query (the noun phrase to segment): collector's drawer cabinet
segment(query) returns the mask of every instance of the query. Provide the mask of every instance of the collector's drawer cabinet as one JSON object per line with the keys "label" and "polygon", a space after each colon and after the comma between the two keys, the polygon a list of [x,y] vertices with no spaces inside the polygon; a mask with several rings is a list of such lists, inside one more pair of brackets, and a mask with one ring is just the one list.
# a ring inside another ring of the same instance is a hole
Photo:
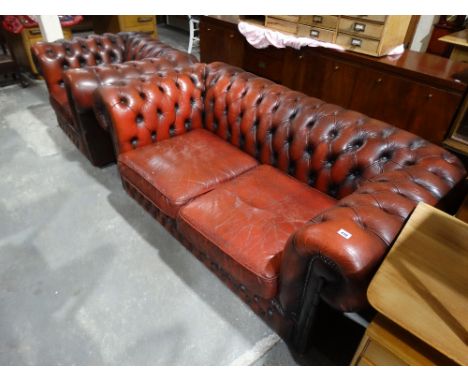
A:
{"label": "collector's drawer cabinet", "polygon": [[383,56],[397,46],[404,43],[406,35],[412,16],[399,16],[395,15],[389,16],[370,16],[358,15],[342,16],[322,15],[300,16],[275,16],[265,16],[265,26],[272,29],[302,37],[307,37],[326,42],[335,43],[344,47],[345,49],[374,56]]}

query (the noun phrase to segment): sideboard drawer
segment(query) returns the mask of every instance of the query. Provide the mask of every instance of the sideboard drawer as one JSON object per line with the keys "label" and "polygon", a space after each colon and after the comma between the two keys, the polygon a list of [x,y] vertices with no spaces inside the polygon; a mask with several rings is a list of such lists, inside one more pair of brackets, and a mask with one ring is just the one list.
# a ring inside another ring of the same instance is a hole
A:
{"label": "sideboard drawer", "polygon": [[338,16],[323,15],[314,15],[310,16],[301,16],[300,23],[308,25],[313,26],[329,29],[335,29],[338,23]]}
{"label": "sideboard drawer", "polygon": [[131,27],[126,27],[125,30],[127,32],[132,32],[143,33],[152,34],[155,32],[154,27],[153,25],[147,25],[143,24],[143,25]]}
{"label": "sideboard drawer", "polygon": [[265,26],[272,29],[282,32],[292,34],[297,34],[298,27],[298,23],[283,20],[276,17],[272,17],[268,16],[266,20]]}
{"label": "sideboard drawer", "polygon": [[388,16],[382,15],[350,15],[349,17],[367,20],[375,21],[384,23],[386,21],[386,17]]}
{"label": "sideboard drawer", "polygon": [[301,37],[307,37],[321,41],[328,42],[334,42],[335,34],[336,33],[332,30],[316,27],[312,27],[303,25],[299,25],[298,30],[298,36]]}
{"label": "sideboard drawer", "polygon": [[366,53],[374,55],[378,53],[379,41],[363,37],[351,35],[343,33],[338,33],[336,41],[337,44],[342,46],[349,50]]}
{"label": "sideboard drawer", "polygon": [[125,16],[121,16],[121,22],[123,27],[138,27],[144,25],[151,25],[155,22],[155,18],[154,16],[142,15],[127,15]]}
{"label": "sideboard drawer", "polygon": [[274,16],[274,18],[290,22],[295,23],[299,22],[301,16],[280,15]]}
{"label": "sideboard drawer", "polygon": [[355,35],[360,35],[372,38],[379,39],[382,35],[384,24],[369,22],[363,20],[357,19],[351,19],[342,17],[340,20],[339,25],[339,31],[342,32]]}

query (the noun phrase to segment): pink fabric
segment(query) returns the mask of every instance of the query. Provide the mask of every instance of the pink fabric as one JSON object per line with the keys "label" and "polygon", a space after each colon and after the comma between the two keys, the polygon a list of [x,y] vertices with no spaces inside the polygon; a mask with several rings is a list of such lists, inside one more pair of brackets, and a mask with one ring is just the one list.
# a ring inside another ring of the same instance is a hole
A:
{"label": "pink fabric", "polygon": [[[304,47],[323,47],[343,51],[346,49],[340,45],[320,41],[306,37],[298,37],[246,22],[242,21],[237,25],[240,32],[252,46],[259,49],[263,49],[271,45],[277,48],[291,47],[297,49]],[[398,55],[404,53],[404,45],[400,45],[391,50],[390,55]]]}
{"label": "pink fabric", "polygon": [[256,48],[260,49],[268,47],[270,45],[279,48],[291,47],[297,49],[307,46],[312,47],[322,47],[335,49],[344,51],[344,48],[336,44],[323,42],[306,37],[298,37],[273,30],[242,21],[238,25],[239,30],[246,38],[249,43]]}

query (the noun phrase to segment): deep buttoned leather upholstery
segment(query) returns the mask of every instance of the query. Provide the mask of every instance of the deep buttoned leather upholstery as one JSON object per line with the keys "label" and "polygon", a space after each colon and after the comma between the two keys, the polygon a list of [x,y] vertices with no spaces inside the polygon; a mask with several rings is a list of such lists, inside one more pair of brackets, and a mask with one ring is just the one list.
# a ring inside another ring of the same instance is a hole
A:
{"label": "deep buttoned leather upholstery", "polygon": [[324,210],[336,204],[336,200],[306,185],[270,166],[261,165],[217,187],[213,191],[200,196],[182,208],[178,217],[178,224],[181,234],[188,238],[198,248],[212,257],[223,269],[228,269],[231,276],[255,295],[268,300],[277,296],[279,275],[282,252],[289,236],[308,221]]}
{"label": "deep buttoned leather upholstery", "polygon": [[[420,201],[435,205],[461,182],[466,172],[458,159],[450,153],[410,133],[363,115],[290,90],[237,68],[220,63],[212,63],[197,72],[168,74],[165,78],[149,77],[143,82],[136,81],[118,86],[103,86],[95,92],[96,105],[112,128],[117,152],[123,153],[159,145],[158,138],[169,139],[195,129],[206,129],[257,160],[261,164],[274,167],[304,184],[337,200],[318,209],[316,217],[302,216],[298,219],[301,223],[294,227],[281,254],[275,252],[287,239],[271,235],[265,239],[270,247],[267,252],[243,250],[241,243],[248,242],[250,230],[242,231],[244,221],[255,221],[254,209],[244,206],[234,213],[231,209],[236,195],[246,192],[247,206],[260,200],[264,203],[275,200],[275,186],[268,179],[257,184],[253,179],[228,196],[222,192],[257,170],[252,170],[187,203],[177,219],[179,232],[199,251],[221,277],[233,283],[248,303],[268,308],[266,318],[276,325],[291,321],[297,324],[305,308],[305,297],[311,285],[322,285],[316,280],[325,280],[319,295],[330,304],[343,312],[363,309],[367,303],[365,292],[370,279],[411,212]],[[224,225],[218,233],[220,220],[234,218],[235,231]],[[267,235],[267,227],[260,218],[252,227]],[[285,182],[283,194],[295,193],[295,185]],[[273,277],[279,271],[278,282],[263,282],[262,278]],[[286,207],[277,213],[285,218],[292,216]],[[271,214],[271,223],[274,228],[276,215]],[[295,198],[307,206],[306,198]],[[131,187],[131,195],[139,190]]]}
{"label": "deep buttoned leather upholstery", "polygon": [[198,196],[210,191],[218,185],[235,177],[256,166],[258,162],[248,155],[240,151],[204,129],[197,129],[172,139],[166,139],[155,145],[146,146],[139,150],[128,151],[119,156],[118,164],[121,176],[128,182],[134,185],[162,211],[171,218],[175,218],[181,206]]}
{"label": "deep buttoned leather upholstery", "polygon": [[[116,34],[92,35],[86,38],[77,37],[72,40],[52,43],[40,42],[35,44],[32,48],[32,53],[38,68],[44,77],[49,91],[51,103],[57,115],[60,125],[89,159],[94,164],[100,166],[105,165],[115,160],[110,137],[106,132],[101,131],[92,110],[90,103],[93,91],[102,83],[109,83],[127,78],[133,78],[141,74],[158,73],[169,70],[178,70],[183,67],[197,62],[195,57],[184,52],[179,51],[144,34],[130,33],[120,33]],[[146,60],[141,65],[136,60]]]}

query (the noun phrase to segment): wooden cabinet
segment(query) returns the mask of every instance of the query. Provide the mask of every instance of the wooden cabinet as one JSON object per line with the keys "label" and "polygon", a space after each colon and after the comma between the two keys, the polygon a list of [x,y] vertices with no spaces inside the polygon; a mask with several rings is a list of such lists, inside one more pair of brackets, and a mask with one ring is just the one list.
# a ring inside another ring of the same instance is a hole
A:
{"label": "wooden cabinet", "polygon": [[119,16],[93,16],[93,28],[96,33],[100,34],[108,32],[110,33],[127,32],[138,32],[147,33],[155,38],[157,37],[156,16],[150,15],[123,15]]}
{"label": "wooden cabinet", "polygon": [[[456,79],[456,74],[468,70],[468,65],[451,61],[434,55],[408,51],[397,57],[373,57],[351,52],[342,52],[324,48],[280,49],[269,47],[265,49],[256,49],[249,44],[236,28],[238,20],[233,17],[213,16],[202,16],[200,26],[201,30],[200,53],[202,62],[222,61],[239,67],[311,96],[363,113],[414,133],[432,142],[440,145],[446,136],[454,117],[461,105],[463,96],[467,89],[467,81]],[[317,16],[297,16],[302,22],[318,26],[320,20]],[[368,19],[375,24],[383,21],[376,16],[359,16],[366,25]],[[322,24],[339,23],[338,19],[328,20],[321,19]],[[366,33],[381,33],[365,26]],[[355,23],[351,17],[342,20],[351,20]]]}
{"label": "wooden cabinet", "polygon": [[383,56],[399,45],[403,44],[413,16],[400,16],[396,15],[388,16],[362,16],[358,15],[350,16],[313,15],[309,16],[275,16],[265,16],[265,26],[269,28],[300,37],[308,37],[322,41],[336,43],[350,50],[375,56]]}
{"label": "wooden cabinet", "polygon": [[461,101],[462,95],[440,90],[436,88],[408,79],[374,70],[369,69],[360,71],[356,79],[352,100],[349,106],[350,109],[357,110],[372,117],[377,118],[418,135],[436,143],[441,143]]}
{"label": "wooden cabinet", "polygon": [[[464,99],[455,119],[451,129],[446,140],[444,141],[444,145],[464,155],[466,160],[468,157],[468,93]],[[467,207],[468,210],[468,204]]]}
{"label": "wooden cabinet", "polygon": [[456,365],[456,363],[435,350],[416,337],[412,335],[381,315],[378,315],[370,324],[358,348],[352,361],[352,365],[359,366],[417,366]]}
{"label": "wooden cabinet", "polygon": [[348,63],[321,55],[311,54],[311,52],[306,51],[298,57],[300,62],[296,67],[298,74],[295,89],[303,92],[308,95],[319,98],[327,102],[336,104],[345,107],[349,106],[353,93],[353,89],[357,72],[357,67]]}
{"label": "wooden cabinet", "polygon": [[263,49],[256,49],[249,45],[245,48],[245,58],[243,64],[244,69],[257,75],[271,80],[279,84],[283,84],[284,57],[282,52],[275,48],[270,47]]}
{"label": "wooden cabinet", "polygon": [[[43,38],[40,29],[38,28],[26,28],[19,34],[5,33],[5,37],[8,41],[8,43],[12,50],[13,56],[14,56],[18,66],[23,69],[32,73],[37,76],[38,75],[38,71],[33,61],[31,53],[31,48],[35,43],[43,40]],[[63,28],[64,39],[71,39],[72,35],[70,28]]]}
{"label": "wooden cabinet", "polygon": [[241,67],[243,65],[244,47],[244,38],[236,28],[228,28],[214,24],[200,23],[200,49],[203,62],[223,61],[228,62],[232,65]]}
{"label": "wooden cabinet", "polygon": [[468,348],[467,344],[468,322],[468,303],[466,271],[468,267],[468,224],[425,203],[419,203],[400,233],[371,281],[367,291],[368,302],[379,313],[369,326],[354,359],[352,364],[361,364],[362,359],[366,364],[385,365],[451,365],[455,364],[468,365]]}

